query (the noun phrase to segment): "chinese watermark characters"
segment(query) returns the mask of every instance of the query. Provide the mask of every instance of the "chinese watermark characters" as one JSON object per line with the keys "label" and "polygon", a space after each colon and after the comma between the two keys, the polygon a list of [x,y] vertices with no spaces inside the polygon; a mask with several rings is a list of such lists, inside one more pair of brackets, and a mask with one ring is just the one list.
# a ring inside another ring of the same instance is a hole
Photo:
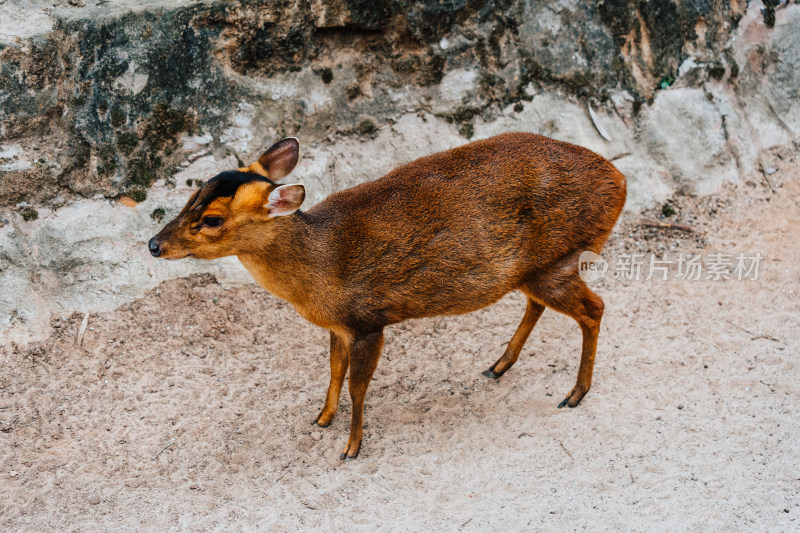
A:
{"label": "chinese watermark characters", "polygon": [[750,253],[728,254],[720,252],[710,253],[706,255],[681,253],[672,255],[666,254],[660,257],[654,254],[621,254],[617,257],[613,270],[603,257],[590,251],[584,251],[579,258],[579,274],[582,280],[589,283],[605,277],[610,269],[615,278],[626,281],[646,281],[654,279],[665,281],[672,278],[688,281],[757,280],[761,261],[764,257],[761,253]]}

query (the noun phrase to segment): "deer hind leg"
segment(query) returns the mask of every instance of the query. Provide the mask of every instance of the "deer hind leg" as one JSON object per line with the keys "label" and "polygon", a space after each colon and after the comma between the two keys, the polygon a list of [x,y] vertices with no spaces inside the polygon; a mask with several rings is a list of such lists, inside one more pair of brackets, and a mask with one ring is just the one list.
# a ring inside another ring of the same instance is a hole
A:
{"label": "deer hind leg", "polygon": [[576,407],[590,388],[600,325],[604,310],[604,304],[601,298],[587,287],[580,278],[575,268],[566,268],[560,271],[556,271],[537,281],[533,285],[535,297],[549,307],[571,317],[577,321],[582,331],[582,350],[576,385],[558,406],[560,408],[566,405]]}
{"label": "deer hind leg", "polygon": [[380,357],[383,344],[383,330],[366,335],[358,337],[353,341],[350,353],[350,369],[349,390],[353,404],[350,434],[348,441],[340,457],[343,460],[353,460],[359,455],[363,431],[363,419],[364,397]]}
{"label": "deer hind leg", "polygon": [[537,302],[528,295],[526,311],[521,322],[503,354],[489,369],[485,370],[482,374],[488,377],[495,379],[499,378],[504,373],[516,362],[526,341],[545,308],[545,306]]}
{"label": "deer hind leg", "polygon": [[312,423],[322,427],[326,427],[330,425],[338,408],[340,394],[349,365],[350,357],[350,346],[349,341],[340,337],[333,332],[330,332],[330,359],[331,375],[330,382],[324,406],[319,414]]}

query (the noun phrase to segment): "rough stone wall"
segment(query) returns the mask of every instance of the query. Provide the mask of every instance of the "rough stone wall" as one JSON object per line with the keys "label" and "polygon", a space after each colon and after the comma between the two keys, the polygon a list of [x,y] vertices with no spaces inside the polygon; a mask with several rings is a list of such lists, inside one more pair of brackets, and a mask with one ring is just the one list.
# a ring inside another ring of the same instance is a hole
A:
{"label": "rough stone wall", "polygon": [[[338,189],[375,177],[418,156],[504,131],[527,130],[582,144],[612,159],[630,179],[629,210],[644,207],[677,192],[704,194],[756,172],[760,150],[800,139],[799,67],[800,57],[800,5],[786,3],[763,15],[759,1],[678,0],[561,0],[550,2],[527,0],[304,0],[169,2],[70,2],[51,10],[48,2],[0,3],[0,225],[0,280],[6,289],[0,297],[0,328],[26,330],[47,321],[48,313],[113,307],[165,278],[211,269],[224,279],[241,281],[247,278],[233,261],[153,263],[142,244],[156,229],[162,208],[170,217],[198,182],[255,157],[269,143],[284,135],[299,136],[304,157],[293,178],[306,184],[311,204]],[[128,208],[117,200],[131,197],[138,205]]]}
{"label": "rough stone wall", "polygon": [[724,76],[737,64],[730,54],[730,33],[744,13],[744,3],[715,1],[672,2],[668,1],[543,2],[504,0],[451,0],[440,2],[314,0],[310,1],[218,2],[130,11],[103,5],[54,12],[52,30],[26,41],[7,44],[0,52],[0,116],[4,143],[21,143],[28,160],[21,168],[5,170],[0,183],[0,203],[9,207],[21,202],[45,204],[98,195],[111,198],[123,193],[140,198],[155,181],[172,177],[171,166],[180,161],[180,134],[212,136],[213,145],[241,157],[251,156],[251,147],[238,142],[229,117],[248,105],[273,136],[298,135],[307,143],[355,135],[365,136],[404,112],[431,112],[457,124],[464,138],[473,137],[475,119],[493,120],[508,105],[522,106],[531,87],[559,89],[579,100],[606,102],[615,91],[624,91],[638,112],[660,85],[678,77],[678,67],[689,53],[703,61],[703,68],[695,69],[693,85]]}

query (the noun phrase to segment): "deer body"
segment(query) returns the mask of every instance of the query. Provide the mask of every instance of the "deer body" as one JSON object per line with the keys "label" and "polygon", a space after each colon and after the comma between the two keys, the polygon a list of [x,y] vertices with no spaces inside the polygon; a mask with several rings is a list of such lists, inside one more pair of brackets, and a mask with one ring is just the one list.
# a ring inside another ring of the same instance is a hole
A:
{"label": "deer body", "polygon": [[[331,381],[326,402],[315,423],[327,427],[338,406],[339,392],[349,367],[353,412],[351,434],[341,458],[355,458],[360,448],[364,394],[379,359],[385,326],[412,318],[467,313],[490,305],[517,288],[529,298],[524,318],[502,357],[485,374],[496,379],[513,364],[545,305],[576,318],[583,331],[584,341],[577,385],[560,405],[576,406],[589,388],[603,302],[578,277],[578,255],[587,249],[599,254],[625,202],[625,179],[610,162],[583,148],[528,133],[509,133],[415,160],[374,181],[334,194],[306,212],[295,211],[300,203],[288,205],[289,214],[268,217],[259,224],[240,224],[235,244],[225,244],[225,255],[237,255],[256,281],[275,295],[290,302],[304,318],[331,331]],[[237,205],[271,205],[272,196],[300,194],[296,189],[262,181],[264,190],[239,194],[240,186],[232,196],[212,199],[233,214]],[[295,164],[276,165],[266,152],[259,162],[239,171],[273,177]],[[216,255],[198,250],[198,256]],[[246,198],[258,196],[257,201],[248,203]]]}

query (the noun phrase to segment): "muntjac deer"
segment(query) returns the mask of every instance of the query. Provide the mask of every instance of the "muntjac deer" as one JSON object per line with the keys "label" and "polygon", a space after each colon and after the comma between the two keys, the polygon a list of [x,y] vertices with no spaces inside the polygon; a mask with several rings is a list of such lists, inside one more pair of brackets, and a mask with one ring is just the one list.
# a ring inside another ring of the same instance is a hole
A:
{"label": "muntjac deer", "polygon": [[313,423],[326,428],[335,416],[347,368],[352,407],[350,435],[340,459],[352,459],[358,456],[362,439],[362,418],[365,394],[380,357],[386,326],[414,318],[467,313],[486,307],[516,288],[527,296],[527,308],[521,322],[502,356],[483,374],[497,379],[517,361],[520,351],[546,306],[575,318],[582,330],[583,340],[577,383],[558,406],[576,407],[590,388],[599,328],[604,308],[603,301],[579,278],[578,259],[582,251],[600,252],[626,202],[626,179],[610,162],[582,147],[527,133],[507,133],[419,159],[396,169],[380,179],[338,192],[306,211],[299,211],[306,192],[301,184],[276,184],[294,169],[299,157],[299,141],[287,137],[271,147],[252,165],[216,175],[195,192],[178,216],[148,242],[152,256],[173,259],[188,257],[210,259],[236,255],[260,285],[291,303],[304,318],[330,331],[330,384],[323,408]]}

